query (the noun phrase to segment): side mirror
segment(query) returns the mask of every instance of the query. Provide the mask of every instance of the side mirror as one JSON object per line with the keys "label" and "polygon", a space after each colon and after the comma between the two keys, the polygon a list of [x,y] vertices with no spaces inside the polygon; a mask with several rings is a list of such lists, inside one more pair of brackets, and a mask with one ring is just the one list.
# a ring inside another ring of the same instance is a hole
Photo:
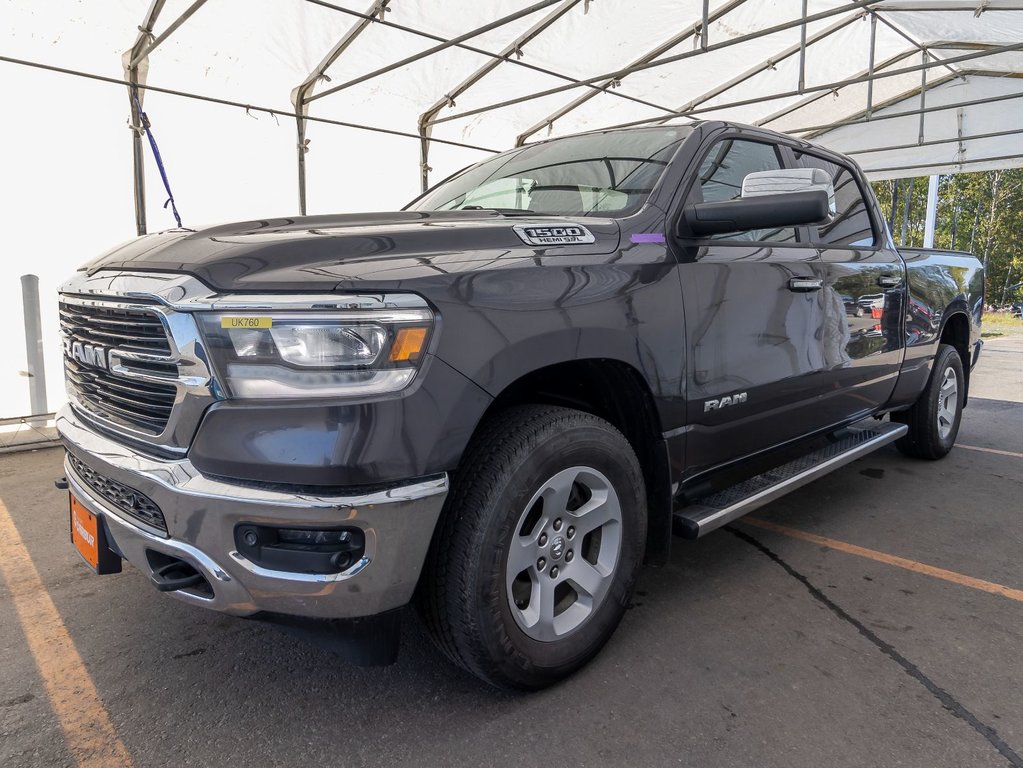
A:
{"label": "side mirror", "polygon": [[787,194],[818,190],[822,190],[827,194],[829,215],[833,216],[836,212],[834,187],[830,175],[818,167],[754,172],[746,175],[742,182],[741,198],[747,198],[778,194]]}
{"label": "side mirror", "polygon": [[680,235],[703,236],[761,229],[772,229],[823,222],[829,214],[827,193],[821,189],[812,191],[776,194],[767,194],[734,200],[696,204],[684,210],[681,220]]}
{"label": "side mirror", "polygon": [[684,210],[679,223],[679,235],[697,237],[758,229],[773,229],[826,222],[835,212],[834,189],[829,175],[821,169],[808,168],[756,172],[745,175],[740,199],[696,204]]}

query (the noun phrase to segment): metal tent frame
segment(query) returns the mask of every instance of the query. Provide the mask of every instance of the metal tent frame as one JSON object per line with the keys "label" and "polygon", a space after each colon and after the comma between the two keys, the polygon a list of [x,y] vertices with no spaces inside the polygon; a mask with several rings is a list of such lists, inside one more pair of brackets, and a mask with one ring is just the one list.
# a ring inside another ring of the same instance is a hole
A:
{"label": "metal tent frame", "polygon": [[[292,112],[147,84],[153,53],[207,5],[207,0],[194,0],[157,33],[167,0],[151,0],[129,49],[123,55],[123,80],[0,55],[1,60],[124,85],[128,91],[131,111],[135,221],[139,235],[147,231],[142,135],[145,129],[134,106],[149,90],[296,119],[296,163],[299,211],[307,212],[306,166],[309,149],[308,125],[314,121],[388,134],[419,141],[419,179],[423,191],[430,185],[430,154],[433,144],[496,152],[464,138],[437,137],[439,126],[465,126],[524,104],[565,94],[567,101],[516,131],[514,144],[520,146],[558,125],[602,95],[632,105],[643,117],[594,127],[650,125],[709,116],[727,118],[733,111],[763,107],[754,123],[825,143],[837,129],[911,117],[919,121],[917,141],[878,142],[848,150],[859,157],[901,152],[908,160],[867,170],[876,174],[927,170],[950,165],[925,158],[920,150],[958,143],[961,168],[980,163],[1023,164],[1023,151],[1017,144],[1001,154],[990,151],[980,158],[965,157],[970,142],[1005,140],[1022,132],[1012,128],[963,132],[963,113],[970,108],[1023,98],[1023,89],[981,99],[962,98],[929,103],[930,96],[945,87],[974,78],[1021,78],[1021,71],[996,65],[1000,57],[1023,51],[1023,43],[992,39],[951,40],[919,38],[898,22],[908,14],[971,13],[975,19],[996,11],[1023,15],[1023,3],[1012,0],[847,0],[811,13],[810,0],[800,0],[800,15],[744,33],[714,37],[713,26],[753,7],[760,0],[703,0],[701,14],[681,28],[665,30],[664,39],[653,48],[634,52],[622,67],[581,77],[526,59],[531,46],[557,32],[571,13],[589,13],[591,0],[539,0],[449,38],[397,20],[404,0],[375,0],[364,12],[324,0],[297,0],[352,18],[352,23],[290,93]],[[411,65],[455,48],[484,62],[447,84],[440,82],[413,126],[399,127],[365,124],[312,114],[314,106],[323,111],[342,102],[345,92],[357,86],[397,77]],[[655,96],[629,88],[636,76],[752,44],[798,28],[799,42],[784,44],[761,62],[752,63],[707,88],[677,107],[660,104]],[[432,42],[426,49],[397,56],[385,65],[324,87],[357,43],[376,28],[385,28]],[[808,59],[855,24],[869,22],[869,51],[862,69],[834,81],[807,83]],[[559,83],[459,110],[455,104],[495,74],[512,68]],[[741,87],[796,60],[795,80],[768,92],[736,98]],[[843,113],[813,124],[791,125],[791,121],[825,103],[827,98],[852,100]],[[927,136],[927,118],[949,112],[958,115],[958,133]],[[898,36],[905,48],[877,62],[876,45],[879,29]],[[876,100],[877,84],[918,73],[919,82]],[[517,29],[497,51],[476,41],[513,26]],[[852,98],[865,85],[865,99]]]}

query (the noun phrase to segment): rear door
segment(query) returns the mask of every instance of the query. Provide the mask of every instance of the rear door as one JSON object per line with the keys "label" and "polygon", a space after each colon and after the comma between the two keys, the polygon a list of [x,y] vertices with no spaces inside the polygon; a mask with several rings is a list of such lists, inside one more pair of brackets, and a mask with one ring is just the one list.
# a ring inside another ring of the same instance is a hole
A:
{"label": "rear door", "polygon": [[835,191],[835,214],[829,224],[809,228],[811,241],[818,247],[828,279],[821,295],[827,308],[823,339],[828,397],[820,403],[832,422],[844,421],[868,414],[887,402],[894,388],[902,358],[903,344],[902,324],[905,287],[905,265],[895,249],[886,246],[880,223],[874,221],[858,176],[839,158],[797,151],[793,154],[797,166],[823,169],[831,176]]}
{"label": "rear door", "polygon": [[[679,263],[689,357],[687,366],[688,464],[693,474],[818,430],[825,422],[815,404],[821,393],[825,368],[823,338],[826,314],[821,292],[827,275],[819,253],[796,228],[731,233],[702,239],[678,238],[675,242]],[[685,193],[680,208],[690,204],[738,198],[747,173],[779,169],[785,166],[780,148],[761,136],[725,135],[707,148],[698,166],[698,176]]]}

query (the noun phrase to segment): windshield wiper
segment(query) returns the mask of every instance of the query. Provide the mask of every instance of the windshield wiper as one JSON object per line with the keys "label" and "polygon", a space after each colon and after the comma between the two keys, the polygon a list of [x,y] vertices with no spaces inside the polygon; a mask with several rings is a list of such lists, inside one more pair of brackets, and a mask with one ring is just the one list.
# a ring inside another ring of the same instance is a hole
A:
{"label": "windshield wiper", "polygon": [[528,209],[502,208],[486,207],[475,205],[465,206],[458,209],[461,210],[483,210],[496,212],[502,215],[512,215],[533,214],[537,213],[535,211]]}

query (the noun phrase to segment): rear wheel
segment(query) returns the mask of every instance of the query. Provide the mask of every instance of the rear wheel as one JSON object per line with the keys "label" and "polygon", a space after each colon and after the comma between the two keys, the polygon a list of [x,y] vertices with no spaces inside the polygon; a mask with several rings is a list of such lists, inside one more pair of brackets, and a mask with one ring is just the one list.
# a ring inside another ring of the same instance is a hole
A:
{"label": "rear wheel", "polygon": [[417,603],[434,643],[454,662],[499,688],[539,689],[562,679],[589,661],[611,636],[623,616],[644,548],[646,520],[644,480],[630,443],[611,425],[591,414],[548,406],[524,406],[505,411],[483,427],[467,451],[430,549]]}
{"label": "rear wheel", "polygon": [[927,386],[913,407],[905,411],[892,414],[892,420],[907,424],[909,428],[907,435],[896,442],[896,446],[906,455],[932,460],[944,457],[952,448],[956,440],[960,426],[965,392],[965,378],[961,359],[956,349],[952,345],[941,344]]}

